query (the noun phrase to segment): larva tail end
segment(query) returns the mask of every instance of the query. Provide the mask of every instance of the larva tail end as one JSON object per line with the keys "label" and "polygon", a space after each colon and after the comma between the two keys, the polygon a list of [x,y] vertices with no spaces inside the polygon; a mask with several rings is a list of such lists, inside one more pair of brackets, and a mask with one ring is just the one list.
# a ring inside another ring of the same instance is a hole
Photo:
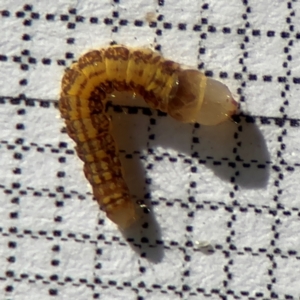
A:
{"label": "larva tail end", "polygon": [[210,78],[207,78],[206,83],[205,91],[202,105],[200,110],[197,115],[196,122],[205,125],[216,125],[226,120],[232,116],[236,112],[238,108],[238,104],[233,98],[227,86],[220,82]]}
{"label": "larva tail end", "polygon": [[139,219],[139,215],[137,210],[138,208],[136,204],[131,201],[124,201],[121,205],[115,206],[111,210],[109,209],[106,210],[107,216],[111,221],[118,225],[118,227],[122,230],[128,229],[130,227]]}
{"label": "larva tail end", "polygon": [[207,77],[202,73],[196,70],[185,69],[180,71],[178,75],[178,87],[174,97],[170,98],[168,109],[169,114],[176,119],[182,122],[191,123],[199,123],[205,125],[215,125],[220,123],[231,117],[236,111],[238,107],[237,103],[233,98],[227,86],[218,81]]}

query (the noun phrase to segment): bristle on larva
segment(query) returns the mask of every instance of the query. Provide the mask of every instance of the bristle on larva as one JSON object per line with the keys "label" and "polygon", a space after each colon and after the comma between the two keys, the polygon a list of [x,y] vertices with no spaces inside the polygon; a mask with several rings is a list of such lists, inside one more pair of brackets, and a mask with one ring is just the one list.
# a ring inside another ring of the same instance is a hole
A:
{"label": "bristle on larva", "polygon": [[128,188],[123,178],[122,170],[114,140],[111,134],[111,126],[109,117],[105,114],[105,104],[107,97],[115,91],[132,91],[141,95],[150,107],[167,113],[176,119],[182,122],[198,123],[206,125],[214,125],[226,120],[237,110],[237,104],[233,99],[229,90],[224,84],[209,78],[197,70],[185,69],[176,62],[164,59],[161,55],[148,49],[132,49],[119,45],[102,49],[90,51],[79,58],[78,62],[72,65],[65,73],[62,80],[61,94],[59,102],[59,108],[62,116],[65,120],[68,134],[76,143],[76,150],[80,158],[84,163],[84,174],[92,186],[94,195],[102,209],[106,212],[107,216],[121,228],[125,228],[132,225],[140,216],[139,207],[131,200]]}

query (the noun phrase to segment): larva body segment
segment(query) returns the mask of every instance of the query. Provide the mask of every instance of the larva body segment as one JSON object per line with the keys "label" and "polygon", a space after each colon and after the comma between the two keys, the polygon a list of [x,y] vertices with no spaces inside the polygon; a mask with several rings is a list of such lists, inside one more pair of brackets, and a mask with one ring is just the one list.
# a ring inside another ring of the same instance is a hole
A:
{"label": "larva body segment", "polygon": [[91,51],[80,57],[77,63],[73,64],[65,73],[63,79],[59,107],[62,116],[65,120],[68,134],[76,143],[76,150],[80,158],[84,163],[84,174],[92,186],[94,195],[100,206],[107,214],[110,219],[122,228],[128,227],[139,218],[138,206],[130,199],[129,191],[122,175],[122,170],[115,143],[111,133],[111,122],[105,111],[105,103],[107,96],[115,91],[132,91],[141,95],[150,107],[169,113],[173,117],[183,122],[196,122],[211,125],[224,121],[234,113],[238,104],[233,100],[229,91],[225,85],[208,78],[197,70],[184,69],[177,63],[165,59],[157,53],[147,49],[132,49],[122,46],[113,46],[105,49]]}

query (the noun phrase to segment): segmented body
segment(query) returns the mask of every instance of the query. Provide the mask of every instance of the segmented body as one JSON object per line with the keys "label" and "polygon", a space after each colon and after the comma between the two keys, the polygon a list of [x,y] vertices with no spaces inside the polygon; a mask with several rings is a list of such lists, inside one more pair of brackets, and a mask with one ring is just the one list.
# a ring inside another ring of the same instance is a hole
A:
{"label": "segmented body", "polygon": [[[114,46],[104,49],[96,50],[89,52],[84,55],[66,71],[62,80],[62,90],[59,102],[59,108],[62,116],[65,120],[68,134],[76,143],[76,150],[79,156],[84,163],[84,174],[92,186],[94,195],[102,209],[106,212],[108,217],[121,227],[126,227],[135,221],[139,216],[137,206],[130,198],[129,191],[122,175],[122,170],[114,140],[111,134],[110,120],[105,111],[105,104],[108,95],[116,91],[132,91],[141,95],[150,107],[156,109],[167,112],[175,118],[187,122],[195,122],[195,116],[202,104],[204,96],[206,77],[201,73],[195,70],[190,71],[186,74],[177,63],[165,59],[157,53],[147,49],[132,49],[122,46]],[[197,78],[196,84],[188,85],[192,78]],[[178,77],[184,83],[178,86]],[[194,94],[190,91],[194,89]]]}
{"label": "segmented body", "polygon": [[135,205],[130,198],[129,192],[122,175],[122,170],[115,143],[110,130],[110,119],[105,113],[105,103],[107,96],[115,90],[120,91],[132,90],[142,95],[150,107],[166,111],[167,104],[170,94],[176,85],[178,64],[164,59],[158,54],[148,49],[131,50],[121,46],[116,46],[89,52],[81,57],[65,74],[62,81],[62,91],[59,106],[61,114],[65,120],[68,134],[77,144],[76,151],[84,163],[84,173],[92,186],[94,195],[102,208],[114,222],[121,225],[137,218]]}

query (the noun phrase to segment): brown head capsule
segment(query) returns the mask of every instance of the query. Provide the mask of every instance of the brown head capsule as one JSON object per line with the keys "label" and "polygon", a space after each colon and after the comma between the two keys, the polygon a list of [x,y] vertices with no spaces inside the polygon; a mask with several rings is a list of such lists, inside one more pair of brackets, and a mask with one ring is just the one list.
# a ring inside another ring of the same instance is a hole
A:
{"label": "brown head capsule", "polygon": [[76,150],[80,158],[84,163],[84,174],[92,186],[94,195],[100,206],[106,213],[108,217],[122,229],[132,225],[140,216],[141,209],[131,200],[129,191],[123,177],[122,169],[114,140],[111,134],[111,126],[109,117],[105,114],[105,102],[108,96],[115,91],[131,91],[141,95],[150,107],[166,112],[179,121],[192,123],[196,122],[206,125],[215,125],[229,118],[237,110],[237,104],[233,99],[227,87],[218,81],[208,78],[197,70],[184,69],[177,63],[165,59],[157,53],[147,49],[132,49],[118,45],[103,49],[95,50],[89,52],[79,58],[78,62],[74,64],[66,71],[62,80],[61,94],[59,102],[59,108],[62,116],[65,120],[68,134],[76,143]]}

